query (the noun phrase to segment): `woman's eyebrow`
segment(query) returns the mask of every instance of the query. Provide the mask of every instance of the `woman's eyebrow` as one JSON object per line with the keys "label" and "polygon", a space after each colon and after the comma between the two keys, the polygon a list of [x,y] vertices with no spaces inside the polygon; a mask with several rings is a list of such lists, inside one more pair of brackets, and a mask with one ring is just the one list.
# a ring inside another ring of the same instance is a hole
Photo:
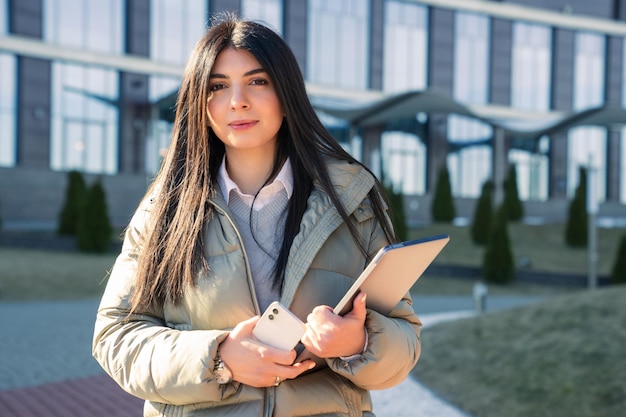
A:
{"label": "woman's eyebrow", "polygon": [[[246,72],[242,75],[245,77],[261,73],[266,73],[265,69],[261,68],[257,68]],[[218,73],[213,73],[208,77],[211,78],[227,79],[229,78],[227,75]]]}

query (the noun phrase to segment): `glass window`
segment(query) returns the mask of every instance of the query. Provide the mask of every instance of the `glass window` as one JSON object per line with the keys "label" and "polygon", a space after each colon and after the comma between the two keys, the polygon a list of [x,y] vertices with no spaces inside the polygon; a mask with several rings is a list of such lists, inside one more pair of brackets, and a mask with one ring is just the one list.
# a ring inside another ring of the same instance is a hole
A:
{"label": "glass window", "polygon": [[242,0],[242,16],[247,19],[257,21],[263,23],[273,29],[278,33],[282,33],[283,12],[282,5],[282,0]]}
{"label": "glass window", "polygon": [[[456,12],[455,19],[454,67],[453,92],[455,100],[470,104],[485,104],[488,98],[489,56],[490,35],[489,30],[489,17],[472,13]],[[453,194],[459,197],[479,197],[483,182],[491,177],[491,155],[490,140],[493,135],[493,130],[490,125],[468,117],[449,115],[447,125],[448,139],[453,150],[448,157],[448,164]]]}
{"label": "glass window", "polygon": [[[604,102],[605,66],[605,39],[602,35],[587,33],[577,33],[575,39],[575,58],[573,102],[575,111],[601,106]],[[579,166],[592,166],[596,171],[598,198],[602,202],[605,198],[606,176],[606,128],[594,127],[579,127],[570,130],[568,134],[568,167],[567,190],[569,196],[573,196],[579,180],[578,176]]]}
{"label": "glass window", "polygon": [[0,0],[0,34],[7,33],[8,29],[8,11],[7,13],[8,7],[7,0]]}
{"label": "glass window", "polygon": [[[513,35],[511,95],[511,105],[516,108],[533,111],[548,111],[550,107],[552,36],[550,28],[540,25],[518,22],[513,24]],[[548,139],[544,138],[538,143],[542,146],[523,146],[512,149],[508,155],[509,162],[516,165],[519,197],[523,200],[547,200],[548,196],[549,170],[549,159],[547,155],[549,144]]]}
{"label": "glass window", "polygon": [[[176,64],[184,65],[195,45],[205,32],[208,21],[207,0],[152,0],[151,7],[151,58],[158,61]],[[153,173],[157,171],[169,144],[172,127],[171,117],[174,111],[175,101],[175,95],[180,85],[181,79],[176,77],[156,76],[151,76],[149,83],[149,96],[151,103],[157,104],[164,114],[160,114],[151,121],[146,144],[146,172]]]}
{"label": "glass window", "polygon": [[544,111],[550,109],[551,48],[552,40],[550,28],[538,25],[516,22],[513,26],[512,76],[511,105],[517,108],[529,110]]}
{"label": "glass window", "polygon": [[0,166],[14,166],[16,162],[16,93],[15,89],[16,81],[16,58],[12,55],[0,53]]}
{"label": "glass window", "polygon": [[158,114],[152,117],[146,142],[145,154],[146,158],[145,167],[146,173],[153,174],[157,172],[169,146],[173,124],[172,123],[175,111],[175,98],[182,79],[176,77],[152,76],[150,80],[149,98],[151,103],[158,109]]}
{"label": "glass window", "polygon": [[401,189],[404,194],[414,194],[421,195],[425,194],[426,176],[426,149],[424,145],[417,136],[408,133],[394,132],[385,132],[382,136],[382,149],[385,173],[385,180],[391,182],[397,191]]}
{"label": "glass window", "polygon": [[[390,93],[422,89],[426,88],[427,60],[427,42],[428,34],[426,6],[398,1],[386,1],[385,7],[384,49],[383,90]],[[417,135],[401,131],[385,131],[381,139],[381,149],[385,178],[395,189],[407,194],[424,194],[426,187],[426,162],[427,152],[426,147]]]}
{"label": "glass window", "polygon": [[105,69],[57,62],[52,65],[52,113],[51,168],[58,170],[67,170],[76,169],[84,172],[110,174],[116,173],[118,166],[118,76],[117,72]]}
{"label": "glass window", "polygon": [[[516,166],[517,182],[518,193],[521,200],[547,201],[548,197],[549,171],[549,160],[548,156],[549,148],[549,138],[545,135],[535,144],[528,143],[532,140],[525,138],[520,140],[526,145],[524,147],[511,149],[508,154],[508,162]],[[529,146],[534,149],[525,149]]]}
{"label": "glass window", "polygon": [[383,87],[386,92],[398,92],[410,89],[424,89],[426,85],[428,47],[427,46],[428,33],[427,20],[427,7],[420,5],[395,1],[387,1],[385,5],[384,58],[384,72]]}
{"label": "glass window", "polygon": [[308,5],[308,34],[306,78],[308,82],[348,89],[366,89],[368,84],[368,33],[369,13],[368,2],[360,0],[309,0]]}
{"label": "glass window", "polygon": [[124,37],[124,6],[122,0],[99,1],[81,0],[45,0],[44,5],[45,20],[44,31],[44,39],[49,42],[71,47],[86,49],[93,52],[99,52],[121,54],[123,51]]}
{"label": "glass window", "polygon": [[206,0],[153,0],[151,4],[151,58],[158,61],[179,64],[184,64],[197,41],[202,37],[207,26],[208,17],[207,4]]}

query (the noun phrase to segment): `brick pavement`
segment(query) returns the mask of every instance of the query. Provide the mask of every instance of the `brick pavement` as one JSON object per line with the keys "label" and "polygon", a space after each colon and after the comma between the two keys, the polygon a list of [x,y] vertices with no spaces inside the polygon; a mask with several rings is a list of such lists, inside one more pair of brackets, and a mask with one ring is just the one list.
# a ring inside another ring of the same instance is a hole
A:
{"label": "brick pavement", "polygon": [[106,374],[56,382],[24,388],[0,391],[0,416],[6,417],[138,417],[142,416],[143,401],[126,393]]}
{"label": "brick pavement", "polygon": [[[126,393],[107,376],[91,356],[91,340],[98,300],[78,300],[62,302],[35,302],[13,303],[0,302],[0,326],[3,335],[0,340],[0,417],[140,417],[142,413],[142,401]],[[407,417],[418,416],[441,417],[469,417],[440,399],[433,393],[413,379],[409,378],[393,389],[372,392],[377,415],[381,417]],[[414,300],[418,313],[422,318],[426,327],[440,321],[471,315],[472,298],[438,297],[429,296],[421,300]],[[501,307],[496,300],[490,305],[497,309],[516,304],[525,304],[533,299],[501,299]],[[460,306],[463,310],[455,313]]]}

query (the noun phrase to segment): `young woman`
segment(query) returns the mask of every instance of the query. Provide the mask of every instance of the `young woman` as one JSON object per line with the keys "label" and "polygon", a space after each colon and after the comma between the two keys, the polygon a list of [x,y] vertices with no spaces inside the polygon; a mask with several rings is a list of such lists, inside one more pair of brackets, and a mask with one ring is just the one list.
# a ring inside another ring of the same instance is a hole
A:
{"label": "young woman", "polygon": [[[179,94],[171,144],[162,167],[126,230],[123,248],[112,271],[98,311],[92,354],[125,391],[146,400],[144,416],[374,416],[368,389],[386,389],[404,380],[420,355],[419,334],[421,323],[413,311],[408,294],[387,317],[365,307],[366,293],[356,297],[351,311],[343,317],[334,315],[331,309],[381,247],[395,240],[380,185],[370,171],[344,151],[320,123],[308,99],[301,73],[291,50],[279,36],[262,25],[226,16],[211,26],[190,57]],[[258,341],[251,333],[260,315],[273,300],[279,300],[307,324],[301,342],[315,359],[294,363],[296,351],[280,351]]]}

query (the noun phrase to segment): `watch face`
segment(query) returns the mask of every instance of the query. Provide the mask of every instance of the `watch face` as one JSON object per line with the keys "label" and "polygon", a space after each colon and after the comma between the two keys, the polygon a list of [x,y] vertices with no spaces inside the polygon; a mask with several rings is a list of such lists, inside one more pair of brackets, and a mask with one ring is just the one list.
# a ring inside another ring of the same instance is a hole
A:
{"label": "watch face", "polygon": [[232,380],[232,375],[231,373],[225,366],[222,361],[219,366],[215,369],[214,374],[219,385],[220,384],[226,384],[231,382]]}

